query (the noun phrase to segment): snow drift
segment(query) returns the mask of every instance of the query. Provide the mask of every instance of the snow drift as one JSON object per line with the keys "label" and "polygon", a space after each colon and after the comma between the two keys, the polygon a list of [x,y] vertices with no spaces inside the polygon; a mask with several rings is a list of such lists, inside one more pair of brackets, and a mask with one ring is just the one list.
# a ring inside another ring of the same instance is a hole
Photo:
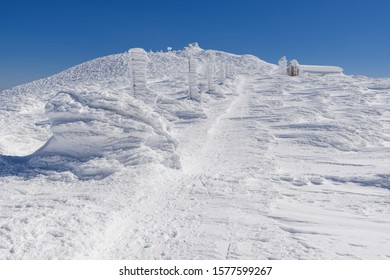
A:
{"label": "snow drift", "polygon": [[[166,121],[143,102],[135,99],[125,91],[106,92],[60,92],[46,104],[46,114],[51,124],[50,129],[53,135],[45,145],[33,154],[24,158],[28,168],[64,170],[72,171],[81,178],[96,177],[103,177],[118,169],[121,164],[125,166],[153,162],[159,162],[169,167],[180,168],[179,156],[175,153],[177,143],[170,134]],[[98,167],[93,171],[84,169],[88,161],[103,159],[102,164],[103,169]]]}
{"label": "snow drift", "polygon": [[[35,143],[35,151],[29,146],[30,153],[1,156],[2,174],[29,176],[51,172],[71,171],[82,179],[103,178],[125,166],[149,163],[159,163],[171,168],[180,168],[180,157],[176,151],[178,143],[171,134],[168,122],[179,122],[190,123],[207,117],[204,111],[205,106],[211,99],[223,97],[218,93],[225,87],[229,87],[229,79],[224,82],[210,94],[206,94],[210,83],[218,84],[216,79],[212,81],[207,76],[207,67],[231,65],[242,71],[267,68],[272,70],[272,66],[252,56],[239,56],[216,51],[205,51],[196,44],[191,44],[182,51],[147,53],[142,49],[137,48],[131,49],[126,53],[96,59],[77,66],[51,77],[4,91],[0,96],[4,112],[14,112],[8,117],[14,119],[15,115],[29,114],[28,119],[22,119],[21,126],[33,132],[27,137],[40,138]],[[197,91],[198,101],[191,100],[194,93],[188,92],[188,74],[191,75],[193,86]],[[189,57],[196,66],[189,71],[188,66]],[[10,131],[16,128],[9,126]],[[200,103],[200,95],[204,95]]]}

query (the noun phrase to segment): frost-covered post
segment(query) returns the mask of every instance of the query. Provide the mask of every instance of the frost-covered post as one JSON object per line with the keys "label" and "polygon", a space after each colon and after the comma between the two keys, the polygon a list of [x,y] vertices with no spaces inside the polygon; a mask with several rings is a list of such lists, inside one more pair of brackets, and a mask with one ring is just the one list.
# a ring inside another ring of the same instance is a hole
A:
{"label": "frost-covered post", "polygon": [[220,68],[219,71],[220,69],[219,74],[219,84],[224,84],[226,79],[226,69],[225,64],[221,64],[219,68]]}
{"label": "frost-covered post", "polygon": [[225,68],[225,74],[226,78],[230,78],[230,73],[229,64],[227,63],[224,64]]}
{"label": "frost-covered post", "polygon": [[287,59],[284,55],[283,57],[281,57],[278,63],[279,65],[279,70],[281,74],[286,74],[287,72]]}
{"label": "frost-covered post", "polygon": [[299,64],[297,60],[294,59],[289,62],[288,68],[287,70],[289,75],[292,76],[298,76],[299,74]]}
{"label": "frost-covered post", "polygon": [[208,89],[208,93],[213,93],[215,92],[214,75],[214,64],[210,61],[209,60],[207,67],[207,75]]}
{"label": "frost-covered post", "polygon": [[190,99],[198,100],[200,99],[199,90],[197,86],[197,73],[196,69],[197,67],[196,63],[194,59],[190,57],[188,57],[188,71],[189,69],[188,75],[189,91],[189,95]]}
{"label": "frost-covered post", "polygon": [[226,78],[233,78],[234,76],[234,72],[233,65],[230,63],[226,63],[225,66],[225,72]]}
{"label": "frost-covered post", "polygon": [[128,73],[129,85],[129,94],[132,95],[134,94],[134,84],[133,73],[132,56],[130,52],[131,52],[131,48],[129,51],[128,49],[127,58]]}
{"label": "frost-covered post", "polygon": [[143,49],[139,48],[134,48],[129,50],[130,62],[130,76],[134,95],[139,95],[146,94],[147,89],[146,88],[146,76],[148,59],[147,54]]}
{"label": "frost-covered post", "polygon": [[144,49],[140,48],[133,48],[128,51],[129,57],[129,73],[131,84],[131,92],[135,97],[144,101],[147,103],[155,103],[155,96],[149,92],[146,86],[147,82],[147,67],[149,60],[148,56]]}
{"label": "frost-covered post", "polygon": [[208,89],[208,93],[213,93],[215,92],[214,75],[214,64],[210,63],[207,66],[207,73]]}
{"label": "frost-covered post", "polygon": [[234,77],[236,74],[236,70],[233,63],[230,64],[230,69],[232,78],[234,78]]}

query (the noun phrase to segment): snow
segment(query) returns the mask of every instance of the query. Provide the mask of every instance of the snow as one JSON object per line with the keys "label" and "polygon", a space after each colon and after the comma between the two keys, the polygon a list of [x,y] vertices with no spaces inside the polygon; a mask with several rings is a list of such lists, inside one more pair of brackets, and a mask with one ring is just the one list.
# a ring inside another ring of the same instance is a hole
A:
{"label": "snow", "polygon": [[[48,78],[0,92],[0,259],[390,259],[390,235],[390,163],[390,79],[375,79],[337,74],[292,77],[279,74],[279,67],[265,62],[251,55],[236,55],[218,51],[201,49],[197,43],[180,51],[147,53],[147,82],[138,93],[134,93],[134,76],[129,74],[130,53],[117,54],[92,60]],[[189,56],[196,64],[197,86],[202,102],[188,98]],[[142,71],[137,74],[139,84],[145,81]]]}
{"label": "snow", "polygon": [[147,88],[147,68],[148,60],[147,53],[143,49],[139,48],[133,48],[128,51],[129,55],[129,63],[128,61],[129,69],[129,76],[131,81],[129,93],[136,98],[142,100],[147,103],[154,105],[156,101],[156,97],[154,93],[150,92]]}
{"label": "snow", "polygon": [[286,57],[284,56],[282,56],[279,60],[278,62],[279,66],[279,70],[281,74],[286,74],[287,72],[287,68],[288,62]]}
{"label": "snow", "polygon": [[196,63],[194,59],[190,57],[188,57],[189,70],[188,74],[189,90],[188,89],[189,94],[189,98],[192,100],[201,101],[201,97],[199,93],[199,90],[197,86],[198,82],[197,73],[197,67]]}
{"label": "snow", "polygon": [[213,94],[216,92],[215,87],[215,79],[214,75],[215,69],[214,62],[213,60],[209,60],[207,64],[207,75],[208,89],[208,93]]}
{"label": "snow", "polygon": [[300,70],[307,73],[319,73],[324,74],[337,73],[341,73],[343,72],[343,68],[336,66],[330,66],[312,65],[299,65]]}

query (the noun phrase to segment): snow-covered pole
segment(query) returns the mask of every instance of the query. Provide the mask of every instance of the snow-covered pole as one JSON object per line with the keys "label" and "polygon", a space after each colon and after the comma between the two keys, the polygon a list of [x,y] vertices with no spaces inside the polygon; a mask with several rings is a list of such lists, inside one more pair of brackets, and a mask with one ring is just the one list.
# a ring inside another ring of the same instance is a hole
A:
{"label": "snow-covered pole", "polygon": [[214,65],[210,60],[207,66],[207,73],[208,89],[208,93],[213,93],[215,92],[214,75]]}
{"label": "snow-covered pole", "polygon": [[221,64],[219,68],[220,68],[219,75],[219,82],[220,84],[224,84],[226,79],[226,69],[225,64]]}
{"label": "snow-covered pole", "polygon": [[231,65],[231,73],[232,77],[235,77],[236,75],[236,67],[235,69],[233,62]]}
{"label": "snow-covered pole", "polygon": [[230,78],[230,68],[228,67],[230,67],[229,63],[225,63],[225,72],[226,78]]}
{"label": "snow-covered pole", "polygon": [[198,100],[199,98],[199,90],[197,86],[197,81],[196,62],[190,57],[188,57],[188,67],[189,72],[188,76],[189,90],[189,95],[190,99],[193,99]]}
{"label": "snow-covered pole", "polygon": [[232,63],[227,63],[225,64],[226,78],[229,78],[230,79],[234,77],[234,72]]}
{"label": "snow-covered pole", "polygon": [[278,63],[279,65],[279,72],[282,74],[287,74],[287,59],[284,55],[283,57],[281,57]]}
{"label": "snow-covered pole", "polygon": [[144,49],[140,48],[133,48],[128,51],[130,63],[129,64],[129,73],[131,84],[131,94],[137,98],[142,100],[148,103],[154,103],[156,98],[153,94],[151,94],[147,88],[147,67],[149,60],[148,56]]}
{"label": "snow-covered pole", "polygon": [[139,48],[134,48],[129,50],[130,58],[130,67],[132,83],[133,91],[134,95],[145,94],[147,90],[146,87],[146,76],[148,59],[147,54],[143,49]]}
{"label": "snow-covered pole", "polygon": [[133,71],[132,54],[129,52],[131,52],[131,48],[127,53],[127,62],[128,70],[129,88],[129,93],[130,95],[134,95],[134,84]]}

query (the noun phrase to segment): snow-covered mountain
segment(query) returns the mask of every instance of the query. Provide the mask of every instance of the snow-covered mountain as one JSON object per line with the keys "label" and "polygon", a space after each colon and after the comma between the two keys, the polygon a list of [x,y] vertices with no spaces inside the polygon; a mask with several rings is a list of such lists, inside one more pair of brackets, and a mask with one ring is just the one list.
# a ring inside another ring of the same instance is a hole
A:
{"label": "snow-covered mountain", "polygon": [[134,71],[134,65],[143,64],[140,57],[133,66],[130,55],[140,50],[100,58],[81,64],[51,77],[0,92],[0,259],[72,259],[76,258],[185,259],[356,259],[388,259],[390,243],[390,172],[390,79],[374,79],[337,74],[290,77],[280,73],[277,66],[250,55],[235,55],[219,51],[203,50],[195,43],[180,51],[147,53],[146,87],[137,92],[133,83],[145,79]]}

